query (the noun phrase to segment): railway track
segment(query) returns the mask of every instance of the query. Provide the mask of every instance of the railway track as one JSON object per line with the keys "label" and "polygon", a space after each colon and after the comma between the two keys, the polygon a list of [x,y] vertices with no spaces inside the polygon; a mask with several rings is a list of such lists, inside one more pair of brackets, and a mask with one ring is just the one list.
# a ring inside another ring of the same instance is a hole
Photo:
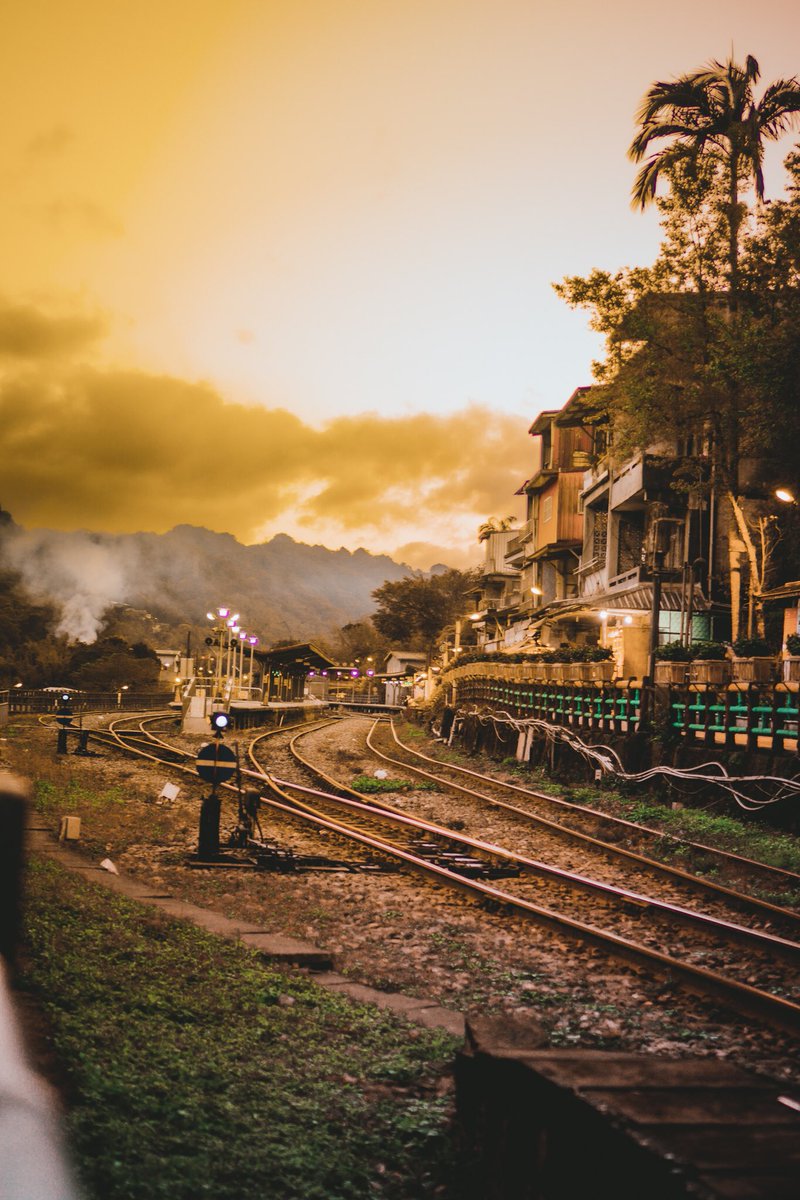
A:
{"label": "railway track", "polygon": [[[579,843],[605,848],[607,853],[634,863],[643,861],[652,872],[662,867],[665,876],[688,881],[711,894],[734,898],[744,895],[737,888],[725,886],[703,877],[702,871],[727,872],[735,878],[746,876],[749,882],[767,886],[781,893],[796,891],[800,896],[800,874],[668,833],[573,802],[533,788],[499,780],[487,773],[469,769],[423,753],[400,740],[393,720],[390,725],[393,754],[375,744],[374,729],[368,740],[369,747],[376,756],[421,778],[445,784],[543,828],[555,829],[563,838],[571,836]],[[743,896],[748,904],[761,909],[767,919],[776,918],[800,922],[800,915],[783,906],[770,904],[749,893]],[[698,870],[690,871],[665,861],[661,855],[665,849],[698,863]],[[619,845],[622,839],[652,851],[647,855]]]}
{"label": "railway track", "polygon": [[[800,1004],[787,993],[795,974],[800,944],[726,921],[566,872],[493,844],[461,835],[383,804],[370,803],[325,772],[317,771],[328,787],[335,787],[338,794],[265,775],[271,794],[261,801],[335,834],[354,838],[375,851],[396,855],[415,869],[488,902],[495,910],[531,919],[558,932],[568,934],[638,966],[654,970],[694,992],[712,997],[748,1016],[758,1018],[795,1032],[800,1028]],[[451,854],[516,868],[498,889],[469,870],[465,874],[436,862],[438,848],[421,855],[414,852],[413,838],[434,839]],[[600,907],[605,921],[613,908],[618,912],[614,928],[601,928],[576,911],[574,892],[591,896],[593,915]],[[546,878],[550,896],[555,895],[559,908],[544,905],[530,889],[530,876],[537,880]],[[317,731],[308,728],[292,738],[292,753],[306,771],[318,769],[296,749],[298,741]],[[667,922],[674,948],[672,954],[663,952],[664,932],[652,930],[656,916]],[[634,939],[625,927],[640,920],[647,918],[646,942]],[[731,974],[701,965],[700,959],[719,961]],[[683,933],[677,947],[674,928],[679,925],[692,934]]]}
{"label": "railway track", "polygon": [[[261,764],[255,750],[269,738],[279,738],[287,730],[271,731],[252,740],[250,751],[253,768],[241,770],[247,780],[258,785],[262,804],[292,820],[369,848],[372,853],[392,858],[444,885],[461,890],[496,912],[521,917],[604,951],[642,971],[647,970],[746,1015],[796,1034],[800,1028],[800,1005],[789,993],[800,945],[793,939],[746,927],[562,869],[494,843],[452,831],[388,805],[365,801],[363,796],[323,772],[297,750],[297,742],[315,735],[334,719],[292,732],[290,746],[295,763],[306,772],[315,771],[330,791],[278,777]],[[90,730],[92,740],[179,770],[194,773],[194,755],[169,744],[149,727],[171,718],[172,714],[152,714],[145,718],[124,717],[110,723],[108,730]],[[666,921],[673,950],[665,952],[665,931],[655,931],[655,920]],[[675,929],[680,924],[682,932],[676,945]],[[502,888],[489,880],[503,878]]]}

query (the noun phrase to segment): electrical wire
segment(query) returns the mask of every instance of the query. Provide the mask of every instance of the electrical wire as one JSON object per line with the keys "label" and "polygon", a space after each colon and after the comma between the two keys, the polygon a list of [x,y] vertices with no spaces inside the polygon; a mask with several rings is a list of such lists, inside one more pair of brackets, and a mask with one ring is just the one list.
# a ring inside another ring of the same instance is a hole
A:
{"label": "electrical wire", "polygon": [[461,712],[453,719],[455,728],[469,716],[475,717],[481,725],[491,724],[499,736],[500,726],[511,727],[519,733],[536,732],[552,745],[564,744],[602,775],[630,784],[643,784],[658,778],[677,788],[693,784],[704,786],[713,785],[729,795],[745,811],[757,811],[782,800],[800,797],[800,779],[771,776],[732,776],[721,762],[715,760],[689,767],[677,768],[661,764],[640,772],[626,772],[619,754],[612,747],[601,744],[587,744],[572,729],[537,718],[519,718],[504,710],[487,711],[475,706]]}

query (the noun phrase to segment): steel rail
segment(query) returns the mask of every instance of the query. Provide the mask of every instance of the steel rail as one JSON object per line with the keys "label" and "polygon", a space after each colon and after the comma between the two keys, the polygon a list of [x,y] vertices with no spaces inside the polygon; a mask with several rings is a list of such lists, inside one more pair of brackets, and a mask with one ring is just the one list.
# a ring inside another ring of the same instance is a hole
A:
{"label": "steel rail", "polygon": [[[741,905],[769,919],[779,919],[793,926],[800,926],[800,913],[738,891],[702,877],[670,864],[659,861],[536,814],[520,807],[395,758],[376,748],[372,741],[372,735],[378,723],[376,721],[367,737],[367,745],[374,754],[383,761],[498,808],[522,817],[526,821],[558,836],[594,848],[609,857],[631,861],[653,873],[689,884],[694,890]],[[471,777],[481,779],[500,790],[508,788],[512,791],[530,795],[536,799],[549,797],[498,781],[477,772],[466,771]],[[397,742],[404,750],[446,770],[452,769],[450,764],[441,764],[436,760],[407,748],[403,743]],[[568,805],[564,801],[558,803],[572,811],[592,817],[604,815],[591,809]],[[627,822],[623,823],[634,829],[646,828]]]}
{"label": "steel rail", "polygon": [[747,868],[758,869],[800,886],[800,873],[761,862],[715,847],[681,838],[677,835],[662,831],[582,805],[576,804],[521,785],[493,780],[484,774],[455,764],[444,763],[409,746],[400,740],[395,729],[394,721],[390,720],[391,731],[395,742],[408,753],[445,769],[479,779],[490,779],[496,786],[540,800],[571,813],[584,814],[608,824],[652,838],[674,842],[680,846],[699,851]]}
{"label": "steel rail", "polygon": [[[280,798],[260,797],[269,806],[349,838],[380,852],[398,857],[416,869],[469,894],[476,895],[499,906],[505,911],[526,917],[558,933],[567,932],[639,967],[644,963],[672,981],[677,981],[690,992],[721,1001],[741,1014],[759,1019],[793,1033],[800,1031],[800,1004],[701,967],[675,959],[664,953],[520,898],[491,885],[467,878],[412,854],[401,848],[330,818],[303,801],[292,800],[285,789],[298,790],[347,805],[355,802],[268,777],[269,789]],[[370,806],[362,804],[363,810],[374,813]]]}
{"label": "steel rail", "polygon": [[[690,928],[695,927],[722,935],[729,941],[739,941],[761,949],[780,952],[792,957],[800,957],[800,943],[703,913],[585,876],[532,859],[498,845],[447,829],[429,821],[394,810],[376,808],[362,800],[353,800],[343,797],[330,797],[345,806],[357,809],[376,820],[398,824],[439,837],[453,844],[468,847],[495,860],[500,859],[531,875],[554,880],[571,888],[624,903],[632,903],[638,908],[656,911]],[[268,780],[277,787],[317,796],[321,794],[318,790],[269,775]]]}
{"label": "steel rail", "polygon": [[[775,951],[791,957],[800,957],[800,943],[760,930],[756,930],[622,887],[604,882],[533,859],[495,844],[444,828],[422,818],[414,817],[388,806],[378,806],[368,803],[361,794],[342,785],[301,757],[296,749],[296,742],[311,730],[299,732],[291,741],[290,747],[306,768],[336,787],[348,792],[353,799],[341,798],[341,803],[369,814],[375,819],[402,825],[444,839],[450,844],[467,847],[494,860],[502,860],[529,874],[555,881],[574,890],[579,890],[624,904],[635,904],[638,908],[652,910],[684,926],[718,934],[730,941],[737,941],[758,949]],[[278,786],[318,795],[317,790],[269,776]],[[257,762],[251,746],[251,760]]]}

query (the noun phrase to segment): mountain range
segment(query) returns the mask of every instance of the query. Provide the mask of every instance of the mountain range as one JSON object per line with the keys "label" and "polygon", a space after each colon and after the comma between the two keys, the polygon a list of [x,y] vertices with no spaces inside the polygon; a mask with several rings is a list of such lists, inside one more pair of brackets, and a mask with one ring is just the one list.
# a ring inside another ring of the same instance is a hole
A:
{"label": "mountain range", "polygon": [[118,534],[24,530],[7,520],[0,531],[0,560],[21,574],[26,589],[37,599],[52,601],[62,614],[60,629],[72,638],[92,642],[112,611],[134,610],[153,620],[165,630],[176,630],[180,625],[207,626],[206,613],[226,604],[241,613],[242,625],[268,643],[283,640],[308,640],[367,617],[376,607],[371,592],[388,580],[397,580],[415,572],[387,556],[300,543],[284,533],[258,545],[242,545],[232,535],[182,524],[163,534],[148,533]]}

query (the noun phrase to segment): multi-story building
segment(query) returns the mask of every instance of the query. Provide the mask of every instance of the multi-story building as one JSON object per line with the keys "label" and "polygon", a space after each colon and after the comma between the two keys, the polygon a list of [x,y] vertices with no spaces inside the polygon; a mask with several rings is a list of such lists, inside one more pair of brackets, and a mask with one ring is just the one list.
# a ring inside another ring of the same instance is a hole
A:
{"label": "multi-story building", "polygon": [[[723,631],[723,610],[712,603],[712,583],[718,552],[715,543],[716,512],[713,493],[704,485],[708,472],[708,447],[701,438],[688,437],[675,442],[650,445],[648,449],[618,462],[601,423],[593,427],[590,465],[583,477],[579,503],[584,517],[578,588],[585,611],[594,613],[601,623],[601,641],[613,648],[621,675],[642,675],[646,664],[654,606],[658,600],[658,639],[661,643],[685,637],[689,640],[708,638]],[[583,420],[579,408],[564,409],[558,420],[563,424]]]}
{"label": "multi-story building", "polygon": [[516,493],[525,497],[525,519],[519,529],[492,531],[485,539],[486,555],[481,579],[468,595],[479,642],[486,650],[600,642],[614,649],[619,675],[639,677],[646,671],[654,604],[658,600],[658,641],[693,640],[727,635],[727,606],[715,604],[713,581],[720,573],[723,538],[713,491],[706,486],[709,448],[702,436],[690,435],[676,442],[655,445],[617,463],[592,387],[576,388],[563,409],[542,411],[528,430],[533,440],[533,472]]}
{"label": "multi-story building", "polygon": [[582,541],[582,519],[578,502],[584,474],[590,463],[591,439],[589,433],[577,422],[565,424],[559,419],[579,402],[587,388],[578,388],[562,411],[547,410],[539,415],[528,431],[534,440],[532,475],[520,488],[517,494],[525,496],[525,521],[517,536],[508,546],[507,563],[520,572],[520,589],[523,599],[520,615],[530,615],[544,605],[573,598],[579,593],[577,569]]}
{"label": "multi-story building", "polygon": [[510,622],[520,607],[520,571],[508,561],[507,551],[519,534],[518,528],[487,530],[481,537],[486,551],[481,573],[475,585],[465,595],[466,602],[474,609],[467,618],[475,629],[478,645],[488,650],[499,649],[506,644]]}

